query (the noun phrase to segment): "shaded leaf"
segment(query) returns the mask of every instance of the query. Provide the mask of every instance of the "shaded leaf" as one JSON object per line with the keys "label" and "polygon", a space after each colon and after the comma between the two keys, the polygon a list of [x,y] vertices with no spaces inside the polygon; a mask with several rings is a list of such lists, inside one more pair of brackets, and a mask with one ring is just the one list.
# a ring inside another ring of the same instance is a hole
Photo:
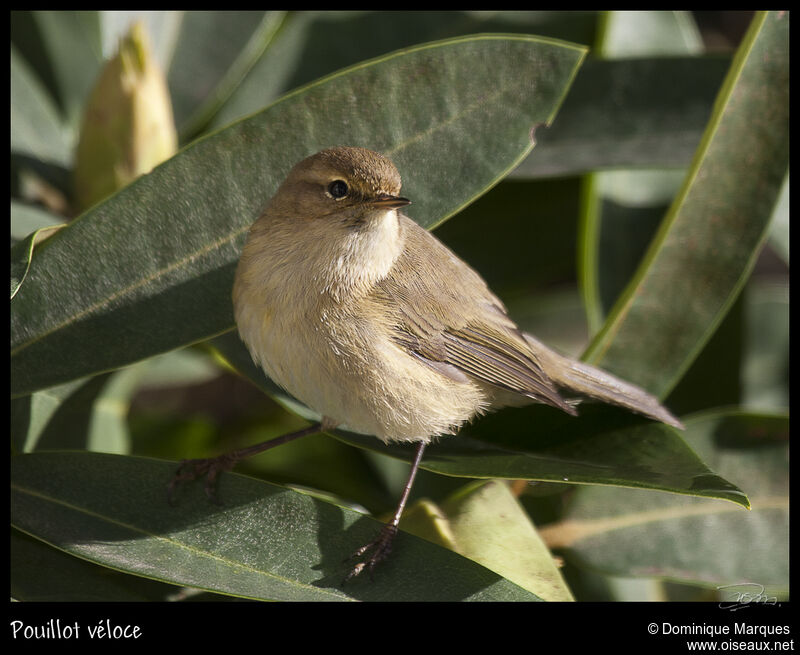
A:
{"label": "shaded leaf", "polygon": [[753,510],[747,512],[727,503],[640,491],[596,487],[579,490],[573,498],[563,521],[541,529],[542,534],[550,548],[565,548],[584,563],[616,576],[653,576],[715,586],[749,582],[776,587],[788,587],[789,544],[788,529],[788,421],[787,417],[750,415],[738,412],[714,412],[700,415],[686,421],[687,438],[700,455],[718,472],[748,489]]}
{"label": "shaded leaf", "polygon": [[141,377],[140,382],[143,387],[154,388],[164,388],[197,384],[206,382],[219,375],[219,368],[217,364],[211,361],[207,354],[193,349],[175,351],[147,360],[147,364],[141,367]]}
{"label": "shaded leaf", "polygon": [[[112,384],[115,377],[131,377],[127,371],[118,373],[106,373],[87,379],[64,398],[49,418],[40,433],[29,432],[26,451],[55,449],[96,450],[104,452],[125,453],[129,448],[127,427],[125,423],[127,405],[119,400]],[[31,404],[32,411],[41,411],[42,402],[38,399]],[[32,415],[32,425],[41,424],[41,418]],[[47,397],[53,398],[52,391]],[[23,399],[14,399],[18,402]]]}
{"label": "shaded leaf", "polygon": [[11,400],[11,411],[10,432],[12,453],[31,452],[35,446],[50,420],[66,398],[85,384],[86,380],[76,380]]}
{"label": "shaded leaf", "polygon": [[778,201],[775,206],[770,226],[769,241],[775,250],[783,259],[788,266],[789,262],[789,191],[790,185],[788,171],[780,193]]}
{"label": "shaded leaf", "polygon": [[36,392],[30,395],[12,399],[12,418],[11,429],[12,443],[21,453],[42,450],[84,449],[110,453],[127,453],[130,448],[127,420],[132,397],[144,385],[159,385],[194,382],[219,374],[217,369],[210,365],[206,359],[185,351],[179,351],[166,354],[121,370],[71,382]]}
{"label": "shaded leaf", "polygon": [[748,287],[745,299],[745,354],[742,381],[743,392],[742,404],[753,409],[767,409],[778,411],[790,407],[789,385],[790,365],[789,349],[790,345],[790,314],[788,281],[772,280],[757,281],[753,280]]}
{"label": "shaded leaf", "polygon": [[576,77],[573,87],[551,128],[537,132],[537,149],[511,174],[515,177],[536,177],[566,175],[614,167],[684,166],[689,164],[701,138],[713,106],[714,99],[730,62],[722,56],[650,58],[612,61],[588,59]]}
{"label": "shaded leaf", "polygon": [[129,400],[139,376],[138,370],[127,369],[121,372],[101,374],[88,379],[73,382],[12,400],[12,440],[24,452],[45,449],[84,449],[114,453],[126,453],[129,449],[129,440],[126,420]]}
{"label": "shaded leaf", "polygon": [[12,529],[10,541],[10,591],[13,598],[25,602],[98,602],[121,601],[131,602],[152,601],[163,601],[171,594],[175,594],[176,590],[174,586],[118,573],[66,554],[39,541]]}
{"label": "shaded leaf", "polygon": [[[533,306],[539,296],[554,285],[574,278],[576,224],[571,220],[565,220],[565,216],[575,216],[579,208],[579,183],[573,178],[550,180],[520,180],[509,177],[467,207],[454,218],[436,227],[436,236],[481,274],[491,289],[503,300],[507,307],[517,299],[523,302],[530,300]],[[513,319],[519,320],[519,314],[512,312]]]}
{"label": "shaded leaf", "polygon": [[357,579],[344,587],[340,585],[349,568],[343,561],[358,547],[374,538],[380,524],[362,515],[304,494],[236,475],[222,475],[219,492],[225,506],[210,504],[199,484],[180,490],[176,507],[166,503],[166,486],[176,465],[138,458],[86,453],[44,453],[18,456],[12,459],[12,524],[24,532],[83,559],[149,578],[255,599],[333,601],[360,600],[535,600],[534,596],[463,557],[408,534],[398,534],[391,557],[376,571],[374,582]]}
{"label": "shaded leaf", "polygon": [[[421,467],[441,474],[463,477],[520,479],[647,488],[722,499],[747,507],[749,502],[741,489],[709,469],[681,438],[676,430],[665,425],[646,421],[616,408],[586,405],[579,408],[580,418],[571,417],[554,408],[539,406],[505,410],[482,418],[453,437],[444,437],[426,449]],[[337,430],[334,434],[346,442],[409,461],[413,460],[413,448],[399,445],[384,445],[376,438]]]}
{"label": "shaded leaf", "polygon": [[[286,12],[190,11],[183,15],[180,32],[170,63],[168,79],[176,123],[183,141],[197,133],[213,116],[227,100],[271,42],[283,22]],[[258,109],[266,103],[253,108]]]}
{"label": "shaded leaf", "polygon": [[99,14],[95,11],[28,11],[12,12],[12,41],[21,53],[31,64],[57,104],[66,124],[73,127],[77,125],[84,101],[93,83],[102,61]]}
{"label": "shaded leaf", "polygon": [[10,65],[11,103],[11,155],[24,155],[65,166],[70,160],[70,137],[54,104],[26,62],[12,44]]}
{"label": "shaded leaf", "polygon": [[743,368],[746,355],[746,342],[747,327],[745,321],[745,292],[738,297],[708,341],[683,375],[678,383],[670,392],[665,402],[670,409],[680,415],[726,406],[740,405],[743,397]]}

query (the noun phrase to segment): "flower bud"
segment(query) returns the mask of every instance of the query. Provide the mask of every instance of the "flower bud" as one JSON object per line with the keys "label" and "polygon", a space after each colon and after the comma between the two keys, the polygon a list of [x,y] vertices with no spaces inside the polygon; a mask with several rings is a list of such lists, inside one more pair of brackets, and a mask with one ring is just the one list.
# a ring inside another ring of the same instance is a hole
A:
{"label": "flower bud", "polygon": [[158,64],[152,56],[146,31],[142,23],[135,23],[120,43],[118,53],[106,63],[90,95],[85,111],[76,154],[75,169],[75,190],[78,209],[83,211],[134,180],[174,154],[177,148],[177,138],[166,80]]}

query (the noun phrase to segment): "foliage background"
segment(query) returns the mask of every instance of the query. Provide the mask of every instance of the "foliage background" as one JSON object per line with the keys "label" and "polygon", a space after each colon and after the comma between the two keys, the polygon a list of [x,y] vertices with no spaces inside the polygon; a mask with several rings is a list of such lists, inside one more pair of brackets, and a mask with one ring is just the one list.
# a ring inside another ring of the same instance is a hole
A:
{"label": "foliage background", "polygon": [[[488,32],[540,34],[592,47],[550,130],[537,129],[537,148],[509,175],[435,232],[484,276],[522,327],[563,352],[579,357],[599,331],[640,262],[680,187],[707,125],[715,119],[713,104],[752,15],[748,13],[443,12],[159,13],[142,14],[167,77],[182,147],[264,107],[286,93],[333,71],[407,46],[455,36]],[[486,518],[502,507],[525,508],[514,521],[525,544],[546,543],[560,559],[563,578],[551,599],[604,600],[709,600],[724,596],[719,585],[764,584],[772,596],[788,595],[788,164],[785,177],[764,245],[753,252],[754,266],[741,290],[677,384],[663,389],[667,405],[687,422],[686,441],[713,473],[746,491],[754,508],[749,515],[732,503],[622,486],[565,484],[543,474],[532,483],[513,483],[511,500],[496,488],[422,470],[411,498],[433,501],[417,508],[406,528],[444,543],[470,507]],[[217,341],[170,352],[121,369],[16,396],[12,402],[12,452],[82,450],[176,460],[213,455],[301,427],[305,421],[220,362],[225,345]],[[124,12],[13,12],[12,17],[12,244],[20,244],[35,229],[72,218],[71,166],[82,107],[99,69],[132,18]],[[158,570],[147,574],[123,558],[72,549],[74,534],[42,541],[16,528],[12,532],[12,596],[21,600],[178,599],[210,596],[164,584]],[[240,466],[239,473],[309,491],[379,516],[393,508],[408,466],[388,455],[321,434],[279,448]],[[478,423],[475,433],[529,434],[530,418],[510,411]],[[98,494],[132,493],[122,465],[109,459],[107,480],[97,479]],[[184,496],[185,528],[213,518],[199,494]],[[241,480],[225,492],[226,505],[237,508],[266,489]],[[134,467],[135,488],[156,497],[164,480],[154,473],[150,480]],[[518,575],[523,564],[512,559],[491,569],[530,590]],[[203,589],[210,575],[197,564],[187,577]],[[312,531],[287,547],[291,551],[321,537]],[[40,471],[53,471],[69,463],[66,459],[43,462]],[[268,539],[269,525],[259,524],[249,539]],[[303,584],[288,574],[290,592],[302,597]],[[154,540],[144,540],[143,559],[155,557]],[[243,519],[236,515],[219,518],[225,531]],[[352,548],[371,530],[345,535]],[[465,579],[472,571],[442,559]],[[236,588],[223,591],[233,596],[258,596]]]}

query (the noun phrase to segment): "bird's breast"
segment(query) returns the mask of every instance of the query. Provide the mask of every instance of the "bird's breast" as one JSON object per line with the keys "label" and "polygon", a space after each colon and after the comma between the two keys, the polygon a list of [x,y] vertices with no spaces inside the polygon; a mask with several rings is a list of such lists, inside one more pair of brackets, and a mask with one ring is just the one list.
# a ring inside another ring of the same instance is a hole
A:
{"label": "bird's breast", "polygon": [[459,383],[419,361],[396,343],[389,313],[370,292],[388,274],[402,252],[404,236],[396,212],[390,211],[372,217],[374,225],[330,242],[321,241],[316,249],[304,233],[302,249],[286,242],[285,236],[273,230],[247,242],[238,268],[234,288],[234,311],[240,335],[254,358],[270,378],[315,411],[358,432],[373,434],[387,441],[417,441],[456,431],[462,423],[486,408],[486,398],[478,387],[468,382]]}

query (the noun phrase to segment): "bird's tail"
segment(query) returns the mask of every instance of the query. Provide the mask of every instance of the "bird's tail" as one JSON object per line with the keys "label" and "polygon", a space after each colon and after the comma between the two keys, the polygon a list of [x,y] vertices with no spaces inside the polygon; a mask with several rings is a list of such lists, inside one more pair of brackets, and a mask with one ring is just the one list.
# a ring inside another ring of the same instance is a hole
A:
{"label": "bird's tail", "polygon": [[603,402],[619,406],[680,429],[684,429],[684,425],[663,406],[656,397],[636,386],[593,366],[560,355],[525,332],[525,338],[539,358],[543,369],[558,387]]}

